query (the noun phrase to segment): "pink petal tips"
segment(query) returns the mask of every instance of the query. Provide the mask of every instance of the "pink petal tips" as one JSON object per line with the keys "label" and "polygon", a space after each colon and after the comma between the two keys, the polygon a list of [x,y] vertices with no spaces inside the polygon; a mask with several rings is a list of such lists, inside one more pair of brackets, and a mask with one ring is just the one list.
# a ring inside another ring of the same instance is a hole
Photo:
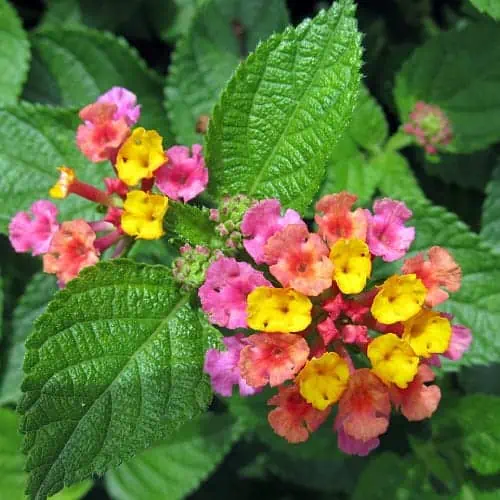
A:
{"label": "pink petal tips", "polygon": [[110,90],[100,96],[97,100],[98,103],[114,104],[116,106],[116,110],[113,115],[113,120],[119,120],[123,117],[129,127],[130,127],[137,123],[140,117],[141,110],[141,106],[137,104],[137,98],[135,94],[127,89],[122,87],[112,87]]}

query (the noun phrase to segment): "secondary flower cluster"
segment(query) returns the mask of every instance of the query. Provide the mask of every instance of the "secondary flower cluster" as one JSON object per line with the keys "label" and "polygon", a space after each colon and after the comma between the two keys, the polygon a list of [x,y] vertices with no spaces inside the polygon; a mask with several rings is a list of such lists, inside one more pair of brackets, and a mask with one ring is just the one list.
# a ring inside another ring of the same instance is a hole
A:
{"label": "secondary flower cluster", "polygon": [[471,343],[471,332],[463,326],[451,324],[451,316],[432,310],[460,287],[461,271],[451,255],[443,248],[433,247],[425,254],[419,254],[404,261],[401,274],[394,274],[376,285],[371,279],[373,263],[393,262],[405,256],[415,236],[415,228],[406,225],[412,214],[403,202],[386,198],[375,201],[372,212],[361,208],[353,209],[356,196],[345,192],[323,197],[316,205],[317,232],[312,233],[296,211],[288,210],[282,215],[279,200],[269,199],[254,203],[244,214],[240,226],[232,229],[241,232],[244,248],[256,265],[223,256],[211,263],[199,292],[202,308],[213,324],[229,329],[246,329],[224,338],[225,351],[208,350],[204,370],[210,375],[214,391],[223,396],[231,396],[235,384],[242,396],[251,396],[267,386],[278,388],[277,393],[267,401],[272,408],[267,419],[275,432],[292,443],[304,442],[326,420],[336,404],[333,429],[337,432],[339,447],[348,454],[365,455],[379,445],[379,437],[387,431],[392,407],[411,421],[429,418],[437,408],[441,395],[440,389],[432,383],[435,377],[431,366],[440,363],[439,356],[459,359]]}
{"label": "secondary flower cluster", "polygon": [[205,166],[200,145],[193,145],[191,149],[183,146],[173,146],[165,152],[162,137],[154,130],[147,130],[141,127],[133,128],[140,118],[141,110],[133,93],[124,88],[114,87],[80,111],[79,115],[83,122],[78,128],[76,134],[76,144],[87,159],[94,163],[110,162],[114,176],[107,177],[103,174],[103,190],[78,179],[74,170],[66,166],[59,167],[60,175],[58,180],[48,193],[52,198],[63,199],[70,195],[77,195],[98,205],[95,213],[105,213],[97,220],[89,221],[82,219],[58,222],[58,210],[55,204],[46,200],[35,201],[28,212],[19,212],[12,219],[9,228],[10,241],[17,252],[30,252],[34,255],[43,255],[44,272],[56,274],[61,287],[79,274],[80,270],[96,263],[106,250],[113,248],[112,257],[119,257],[124,253],[134,239],[157,239],[164,235],[163,219],[167,211],[170,199],[186,203],[201,193],[208,183],[208,171]]}

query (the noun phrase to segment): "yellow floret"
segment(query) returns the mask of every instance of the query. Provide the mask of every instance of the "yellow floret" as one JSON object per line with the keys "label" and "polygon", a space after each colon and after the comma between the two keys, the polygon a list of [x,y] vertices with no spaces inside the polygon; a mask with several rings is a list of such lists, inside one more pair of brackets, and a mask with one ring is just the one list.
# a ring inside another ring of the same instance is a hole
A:
{"label": "yellow floret", "polygon": [[371,307],[371,313],[380,323],[387,324],[391,324],[407,320],[419,312],[426,298],[427,290],[422,281],[417,278],[415,274],[408,274],[400,276],[395,275],[387,279],[380,288],[375,298]]}
{"label": "yellow floret", "polygon": [[284,333],[297,332],[304,330],[311,322],[311,317],[312,303],[308,297],[290,288],[257,287],[248,295],[247,300],[248,324],[250,328],[264,332],[280,332]]}
{"label": "yellow floret", "polygon": [[452,329],[449,320],[437,313],[429,310],[422,310],[416,315],[404,323],[404,332],[402,338],[412,347],[416,354],[427,358],[432,356],[432,354],[440,354],[445,352],[448,348],[452,333]]}
{"label": "yellow floret", "polygon": [[150,194],[142,191],[137,190],[128,192],[124,205],[124,211],[121,218],[121,226],[124,232],[129,235],[141,239],[153,240],[158,239],[164,234],[163,225],[163,219],[168,207],[168,199],[166,196]]}
{"label": "yellow floret", "polygon": [[153,177],[155,171],[167,162],[162,145],[162,138],[155,130],[147,130],[140,127],[133,130],[131,135],[123,144],[117,154],[116,167],[119,178],[129,186],[133,186],[143,179],[149,179]]}
{"label": "yellow floret", "polygon": [[49,194],[52,198],[59,199],[63,199],[67,197],[69,193],[69,188],[76,178],[74,170],[68,167],[62,166],[58,169],[60,172],[60,176],[58,180],[54,186],[49,190]]}
{"label": "yellow floret", "polygon": [[320,358],[314,358],[309,361],[301,371],[297,377],[297,381],[302,397],[318,410],[324,410],[329,406],[335,403],[339,400],[346,388],[349,377],[349,367],[346,361],[337,354],[332,352],[324,353]]}
{"label": "yellow floret", "polygon": [[372,267],[369,249],[366,243],[359,239],[348,239],[340,238],[332,247],[330,253],[330,259],[334,265],[334,269],[333,278],[342,292],[346,294],[360,293],[365,288],[367,280],[371,273]]}
{"label": "yellow floret", "polygon": [[372,371],[386,384],[393,383],[400,388],[406,388],[410,382],[414,379],[418,369],[419,359],[413,350],[410,345],[393,333],[388,333],[375,338],[368,346],[367,354],[372,364]]}

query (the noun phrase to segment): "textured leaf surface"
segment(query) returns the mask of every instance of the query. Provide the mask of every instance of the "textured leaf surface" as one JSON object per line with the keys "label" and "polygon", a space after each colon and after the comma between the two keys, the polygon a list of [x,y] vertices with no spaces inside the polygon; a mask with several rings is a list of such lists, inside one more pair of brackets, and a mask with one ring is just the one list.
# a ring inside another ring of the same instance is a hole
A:
{"label": "textured leaf surface", "polygon": [[472,3],[479,11],[489,15],[495,19],[500,21],[500,2],[497,0],[471,0]]}
{"label": "textured leaf surface", "polygon": [[106,475],[106,484],[111,497],[117,500],[155,500],[163,498],[170,500],[179,500],[184,498],[211,474],[229,451],[233,443],[241,433],[241,427],[234,423],[230,416],[209,413],[186,425],[171,438],[144,452]]}
{"label": "textured leaf surface", "polygon": [[30,476],[28,490],[32,498],[38,500],[95,473],[99,474],[169,435],[185,422],[202,412],[207,406],[211,397],[210,385],[202,372],[204,355],[208,345],[206,335],[189,303],[189,296],[178,289],[166,267],[150,266],[122,260],[103,263],[83,271],[81,277],[70,282],[65,290],[59,292],[35,325],[35,329],[26,344],[24,395],[18,410],[23,414],[22,430],[26,435],[24,444]]}
{"label": "textured leaf surface", "polygon": [[[27,476],[24,472],[24,463],[25,459],[21,452],[21,437],[18,431],[19,419],[14,411],[4,408],[0,408],[0,490],[3,498],[11,500],[27,500],[24,492],[26,485]],[[92,486],[92,481],[86,481],[64,490],[49,499],[52,500],[77,500],[83,497]]]}
{"label": "textured leaf surface", "polygon": [[498,166],[494,172],[492,179],[487,188],[487,193],[483,208],[481,234],[480,232],[481,237],[493,247],[497,253],[500,253],[500,166]]}
{"label": "textured leaf surface", "polygon": [[357,30],[352,0],[346,0],[335,3],[329,11],[322,11],[312,20],[307,20],[295,29],[287,29],[283,34],[274,36],[264,43],[239,67],[215,108],[207,138],[207,155],[211,176],[209,191],[216,199],[228,194],[242,193],[259,198],[277,197],[287,207],[303,210],[308,206],[319,187],[325,173],[325,163],[329,150],[341,136],[355,107],[360,78],[360,36]]}
{"label": "textured leaf surface", "polygon": [[[250,51],[254,50],[258,42],[267,38],[274,32],[282,31],[289,23],[284,0],[254,0],[250,2],[243,0],[210,0],[201,3],[196,12],[186,36],[177,45],[166,86],[166,104],[175,135],[179,143],[190,144],[202,142],[203,136],[196,132],[196,124],[200,115],[209,115],[222,90],[230,78],[241,59]],[[235,22],[240,23],[241,34],[235,33]],[[190,11],[184,7],[185,16]]]}
{"label": "textured leaf surface", "polygon": [[415,205],[409,203],[414,215],[411,220],[416,228],[416,238],[411,251],[423,251],[434,245],[439,245],[449,250],[462,268],[463,276],[461,290],[452,294],[450,299],[443,305],[443,309],[455,315],[456,322],[472,328],[473,342],[470,349],[459,362],[444,363],[445,370],[455,369],[461,365],[486,364],[500,360],[500,257],[493,254],[485,243],[453,214],[439,207],[427,205]]}
{"label": "textured leaf surface", "polygon": [[160,77],[146,67],[146,63],[141,59],[136,50],[129,46],[125,40],[106,32],[102,32],[87,28],[74,26],[67,28],[52,28],[39,31],[33,38],[33,45],[55,80],[60,90],[63,104],[69,106],[82,106],[94,101],[98,96],[113,86],[123,86],[136,93],[142,108],[140,124],[147,128],[154,128],[166,137],[167,143],[170,144],[169,132],[162,104],[163,98],[162,86]]}
{"label": "textured leaf surface", "polygon": [[[59,176],[56,168],[64,164],[73,167],[81,180],[98,183],[102,182],[102,169],[107,167],[94,165],[88,162],[78,150],[75,143],[75,130],[80,121],[75,111],[34,105],[24,103],[14,108],[0,109],[0,170],[2,174],[0,181],[0,232],[6,232],[9,220],[18,210],[27,210],[34,201],[41,198],[47,198],[49,189]],[[60,221],[78,217],[95,218],[95,205],[75,196],[70,197],[58,204],[60,211]]]}
{"label": "textured leaf surface", "polygon": [[416,49],[403,66],[396,80],[395,95],[400,114],[401,120],[405,121],[416,102],[420,100],[441,106],[451,121],[455,140],[448,146],[449,151],[466,153],[481,149],[500,139],[500,97],[497,90],[500,82],[500,68],[497,63],[500,57],[500,31],[494,22],[484,22],[470,25],[461,30],[445,32],[431,38],[421,47]]}
{"label": "textured leaf surface", "polygon": [[22,86],[27,76],[29,66],[30,54],[30,49],[28,41],[20,20],[15,10],[7,0],[0,0],[0,105],[9,105],[15,103],[22,90]]}
{"label": "textured leaf surface", "polygon": [[34,321],[42,314],[57,290],[56,282],[53,276],[41,273],[34,276],[28,285],[24,294],[21,298],[13,313],[11,332],[7,354],[7,361],[0,382],[0,404],[17,402],[21,395],[21,385],[23,377],[23,371],[22,367],[25,351],[25,341],[32,330]]}

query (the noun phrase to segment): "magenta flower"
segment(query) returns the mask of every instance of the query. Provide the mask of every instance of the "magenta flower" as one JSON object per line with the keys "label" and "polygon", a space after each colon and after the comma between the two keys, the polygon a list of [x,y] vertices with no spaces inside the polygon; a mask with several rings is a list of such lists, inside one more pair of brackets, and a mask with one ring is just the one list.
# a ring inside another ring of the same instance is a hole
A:
{"label": "magenta flower", "polygon": [[385,262],[392,262],[401,258],[406,254],[415,236],[415,227],[407,227],[403,224],[412,216],[412,212],[407,207],[404,202],[390,199],[389,197],[375,201],[373,208],[374,216],[366,209],[366,213],[368,221],[367,241],[370,251],[373,255],[380,256]]}
{"label": "magenta flower", "polygon": [[59,228],[57,221],[57,207],[49,201],[43,200],[39,200],[32,204],[29,212],[18,212],[12,219],[9,225],[9,238],[12,245],[16,252],[27,252],[31,251],[33,256],[42,254],[48,251],[53,236]]}
{"label": "magenta flower", "polygon": [[175,200],[181,200],[186,203],[200,194],[205,189],[208,182],[208,172],[201,152],[203,147],[195,143],[192,147],[192,153],[191,157],[189,147],[181,146],[174,146],[169,149],[166,154],[168,162],[156,171],[156,179],[158,187],[162,193]]}
{"label": "magenta flower", "polygon": [[249,386],[241,376],[239,367],[240,351],[249,343],[243,334],[238,334],[231,337],[226,337],[222,340],[228,351],[220,351],[213,349],[208,350],[205,357],[204,372],[210,376],[213,391],[223,396],[230,397],[232,394],[233,385],[239,385],[240,396],[249,396],[254,394],[260,390]]}
{"label": "magenta flower", "polygon": [[102,103],[114,104],[116,106],[116,110],[113,116],[113,120],[118,120],[123,117],[129,127],[137,123],[140,117],[141,110],[141,106],[137,104],[137,98],[135,94],[127,89],[122,87],[112,87],[110,90],[100,96],[97,100],[97,102]]}
{"label": "magenta flower", "polygon": [[266,199],[256,204],[245,213],[241,227],[242,234],[246,237],[243,243],[246,250],[258,265],[265,261],[264,251],[264,247],[271,236],[272,236],[284,227],[290,224],[300,224],[305,225],[300,216],[296,211],[289,209],[281,217],[281,206],[279,200],[273,199]]}
{"label": "magenta flower", "polygon": [[454,361],[461,359],[463,355],[469,348],[472,341],[472,334],[471,330],[463,325],[452,325],[452,334],[449,346],[447,351],[442,355]]}
{"label": "magenta flower", "polygon": [[247,327],[247,297],[253,289],[259,286],[272,286],[262,273],[252,268],[249,264],[237,261],[233,258],[221,257],[210,265],[207,271],[205,282],[198,291],[203,311],[207,314],[212,323],[231,329]]}

